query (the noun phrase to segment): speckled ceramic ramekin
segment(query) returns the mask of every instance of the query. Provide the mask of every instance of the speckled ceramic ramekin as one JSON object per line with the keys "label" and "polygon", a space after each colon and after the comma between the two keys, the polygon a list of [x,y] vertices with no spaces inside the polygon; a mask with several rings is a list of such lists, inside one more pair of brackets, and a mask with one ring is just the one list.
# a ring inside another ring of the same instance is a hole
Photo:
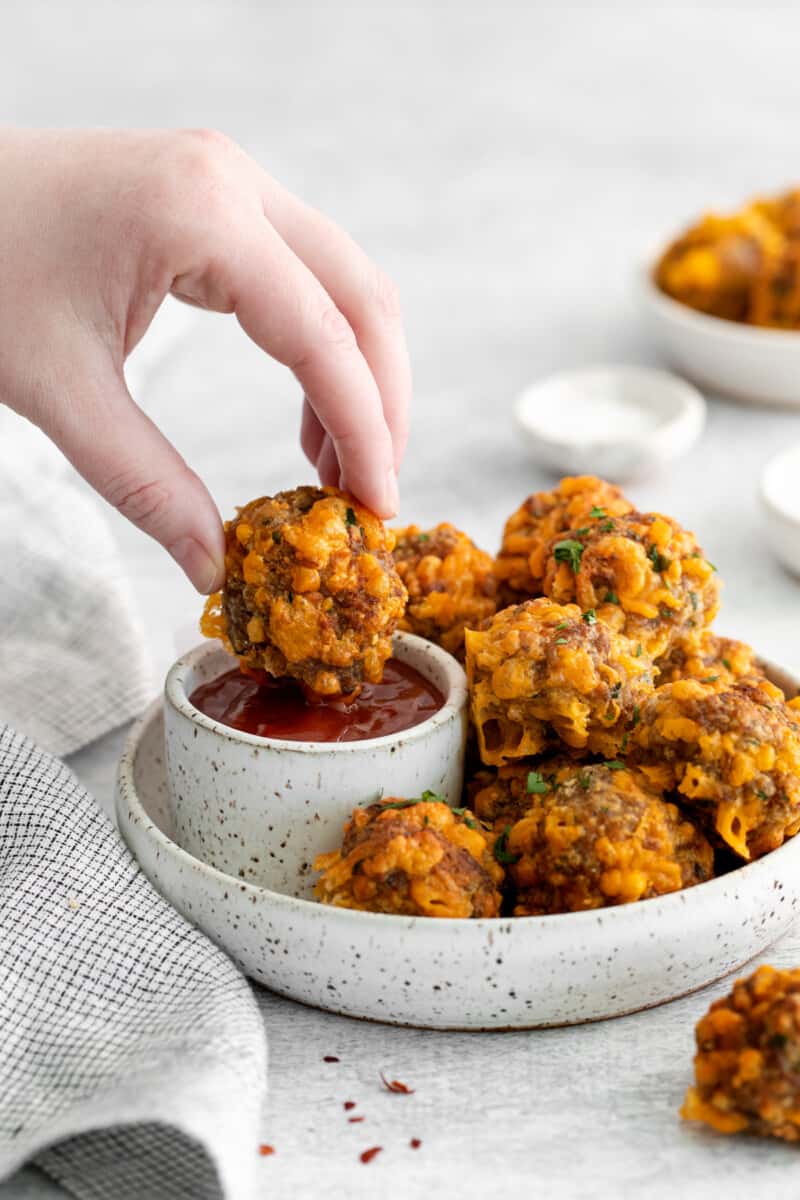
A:
{"label": "speckled ceramic ramekin", "polygon": [[295,897],[310,894],[309,874],[316,854],[335,848],[341,838],[342,825],[354,806],[371,802],[383,794],[413,798],[429,788],[458,805],[463,781],[463,761],[467,727],[467,693],[465,673],[455,659],[432,642],[401,632],[394,640],[394,656],[414,667],[444,694],[444,705],[433,716],[407,730],[358,742],[316,743],[264,738],[235,730],[203,714],[188,699],[195,689],[231,668],[235,661],[215,642],[202,644],[178,660],[168,673],[165,690],[166,764],[177,842],[192,855],[226,873]]}

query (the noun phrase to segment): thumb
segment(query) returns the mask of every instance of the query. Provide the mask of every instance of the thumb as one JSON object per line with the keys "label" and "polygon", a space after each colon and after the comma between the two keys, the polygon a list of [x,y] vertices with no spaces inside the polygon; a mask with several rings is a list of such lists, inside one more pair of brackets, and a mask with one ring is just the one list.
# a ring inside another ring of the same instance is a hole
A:
{"label": "thumb", "polygon": [[126,518],[160,543],[171,554],[200,593],[209,593],[222,586],[224,579],[224,538],[219,514],[208,490],[161,432],[133,401],[122,377],[109,361],[84,363],[63,394],[38,402],[35,412],[22,412],[33,419],[58,446],[83,477]]}

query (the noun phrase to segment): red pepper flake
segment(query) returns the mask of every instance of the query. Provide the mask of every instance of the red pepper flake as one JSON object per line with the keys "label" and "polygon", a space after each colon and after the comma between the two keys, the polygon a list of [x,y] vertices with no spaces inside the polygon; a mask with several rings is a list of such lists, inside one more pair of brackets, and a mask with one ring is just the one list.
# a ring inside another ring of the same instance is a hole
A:
{"label": "red pepper flake", "polygon": [[261,1144],[258,1148],[258,1152],[260,1156],[269,1156],[275,1153],[274,1146],[266,1144]]}
{"label": "red pepper flake", "polygon": [[345,1111],[350,1111],[356,1106],[355,1102],[351,1101],[344,1101],[343,1106]]}
{"label": "red pepper flake", "polygon": [[421,1139],[415,1137],[411,1139],[409,1144],[411,1148],[416,1149],[420,1148],[421,1144],[422,1144]]}
{"label": "red pepper flake", "polygon": [[331,1055],[327,1055],[323,1057],[323,1061],[327,1063],[337,1063],[341,1061],[338,1057]]}
{"label": "red pepper flake", "polygon": [[380,1077],[385,1088],[392,1093],[401,1094],[414,1094],[414,1089],[409,1088],[407,1085],[398,1080],[387,1080],[381,1071]]}
{"label": "red pepper flake", "polygon": [[362,1152],[359,1157],[361,1162],[366,1164],[372,1161],[382,1150],[382,1146],[374,1146]]}
{"label": "red pepper flake", "polygon": [[348,1118],[348,1123],[359,1123],[364,1121],[364,1116],[353,1116]]}

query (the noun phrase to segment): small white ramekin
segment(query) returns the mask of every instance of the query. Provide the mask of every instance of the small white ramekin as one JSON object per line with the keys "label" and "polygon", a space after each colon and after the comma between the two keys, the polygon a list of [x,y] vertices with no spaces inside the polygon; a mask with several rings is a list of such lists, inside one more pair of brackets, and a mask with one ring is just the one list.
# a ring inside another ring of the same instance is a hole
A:
{"label": "small white ramekin", "polygon": [[763,471],[760,483],[760,498],[767,540],[776,556],[787,569],[794,574],[800,576],[800,443],[795,443],[770,459]]}
{"label": "small white ramekin", "polygon": [[394,642],[394,656],[411,665],[435,685],[444,696],[444,706],[426,720],[407,730],[357,742],[319,743],[264,738],[235,730],[201,713],[188,698],[197,687],[218,677],[236,663],[217,642],[207,642],[181,657],[168,672],[165,689],[165,730],[168,785],[178,844],[189,853],[225,873],[288,895],[307,896],[314,857],[339,845],[343,823],[354,807],[390,795],[411,798],[430,788],[455,806],[460,803],[467,724],[467,690],[465,672],[453,657],[434,644],[408,633],[397,633]]}

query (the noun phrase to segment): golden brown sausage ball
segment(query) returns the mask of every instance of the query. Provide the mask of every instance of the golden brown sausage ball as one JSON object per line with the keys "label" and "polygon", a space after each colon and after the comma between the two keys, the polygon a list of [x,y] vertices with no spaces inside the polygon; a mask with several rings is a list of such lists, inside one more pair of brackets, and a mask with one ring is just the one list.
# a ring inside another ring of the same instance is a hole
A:
{"label": "golden brown sausage ball", "polygon": [[345,827],[342,849],[318,856],[313,867],[323,873],[314,888],[319,901],[336,906],[375,912],[448,918],[493,917],[499,914],[504,873],[493,854],[494,838],[467,809],[453,809],[437,798],[415,800],[387,800],[353,812]]}
{"label": "golden brown sausage ball", "polygon": [[379,682],[392,648],[392,635],[402,615],[406,594],[392,559],[394,536],[375,515],[346,494],[332,488],[302,487],[253,501],[238,510],[238,517],[226,523],[226,581],[223,591],[208,599],[200,630],[208,637],[220,637],[245,666],[262,669],[274,676],[292,675],[317,694],[331,696],[356,692],[363,682]]}
{"label": "golden brown sausage ball", "polygon": [[575,602],[584,610],[594,610],[600,619],[641,646],[654,659],[666,654],[677,639],[712,622],[719,605],[719,590],[712,565],[705,558],[694,537],[674,521],[661,514],[636,512],[579,527],[550,542],[543,586],[544,594],[561,604]]}
{"label": "golden brown sausage ball", "polygon": [[782,241],[780,232],[764,212],[754,206],[729,216],[710,213],[671,244],[662,256],[655,270],[655,280],[660,289],[678,301],[694,309],[729,320],[744,321],[748,319],[752,286],[766,259],[778,252]]}
{"label": "golden brown sausage ball", "polygon": [[796,241],[787,241],[779,253],[766,259],[752,286],[748,318],[749,323],[760,326],[794,330],[800,327],[800,243]]}
{"label": "golden brown sausage ball", "polygon": [[723,1134],[743,1132],[795,1142],[800,1140],[800,971],[762,966],[746,979],[737,980],[730,994],[715,1001],[696,1026],[695,1085],[689,1088],[681,1113],[684,1119],[704,1122]]}
{"label": "golden brown sausage ball", "polygon": [[763,672],[751,647],[739,641],[718,636],[708,628],[693,631],[676,642],[667,655],[655,661],[658,669],[657,681],[659,685],[687,678],[694,678],[706,683],[719,683],[725,686],[730,686],[739,679],[747,677],[763,677]]}
{"label": "golden brown sausage ball", "polygon": [[394,557],[398,572],[408,592],[408,601],[400,627],[434,642],[464,661],[464,627],[475,628],[495,613],[497,585],[494,575],[492,557],[480,549],[462,532],[449,523],[442,523],[427,532],[413,526],[394,531],[397,537]]}
{"label": "golden brown sausage ball", "polygon": [[560,756],[510,763],[495,770],[484,769],[477,772],[467,786],[468,804],[479,819],[499,832],[525,815],[536,802],[539,795],[583,771],[586,763]]}
{"label": "golden brown sausage ball", "polygon": [[590,764],[551,786],[539,773],[529,812],[499,835],[495,849],[516,891],[515,916],[586,910],[636,901],[678,890],[709,879],[713,872],[713,851],[703,835],[672,805],[651,789],[647,779],[615,760],[605,764]]}
{"label": "golden brown sausage ball", "polygon": [[695,814],[698,820],[743,859],[755,859],[780,845],[800,828],[800,715],[796,701],[787,705],[780,689],[763,679],[744,679],[727,689],[721,684],[688,679],[661,686],[640,709],[638,723],[631,733],[630,761],[638,763],[651,779],[665,787],[677,789],[686,808]]}
{"label": "golden brown sausage ball", "polygon": [[594,476],[564,477],[553,491],[531,494],[506,522],[501,548],[495,563],[495,572],[505,599],[511,604],[541,595],[549,544],[556,536],[585,523],[590,525],[631,511],[633,507],[618,488]]}
{"label": "golden brown sausage ball", "polygon": [[500,611],[483,631],[466,631],[466,660],[472,718],[476,728],[482,762],[491,765],[535,755],[559,739],[571,748],[592,750],[602,754],[615,753],[625,723],[636,705],[653,692],[652,663],[634,644],[599,621],[592,609],[582,612],[576,605],[560,605],[542,597]]}

